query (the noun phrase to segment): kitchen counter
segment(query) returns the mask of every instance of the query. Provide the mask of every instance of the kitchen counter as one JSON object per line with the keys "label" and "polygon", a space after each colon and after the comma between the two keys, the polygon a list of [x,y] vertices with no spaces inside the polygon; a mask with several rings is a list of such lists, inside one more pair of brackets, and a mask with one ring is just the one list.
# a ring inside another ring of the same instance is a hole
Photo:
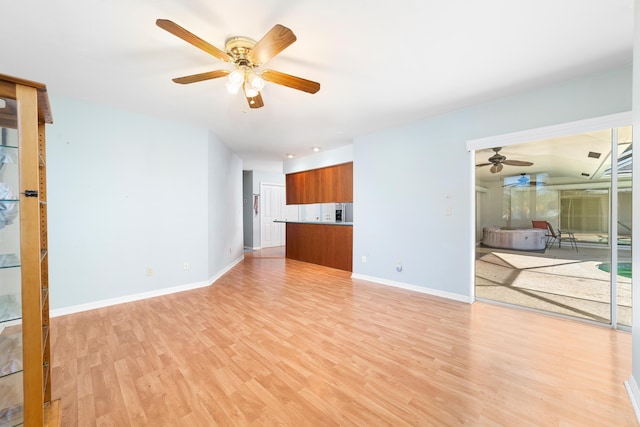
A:
{"label": "kitchen counter", "polygon": [[301,221],[277,220],[272,221],[276,223],[295,224],[307,224],[326,225],[349,226],[353,226],[353,222],[345,222],[313,221]]}
{"label": "kitchen counter", "polygon": [[286,224],[286,257],[297,260],[322,265],[347,271],[352,271],[352,262],[353,228],[351,222],[314,222],[280,221]]}

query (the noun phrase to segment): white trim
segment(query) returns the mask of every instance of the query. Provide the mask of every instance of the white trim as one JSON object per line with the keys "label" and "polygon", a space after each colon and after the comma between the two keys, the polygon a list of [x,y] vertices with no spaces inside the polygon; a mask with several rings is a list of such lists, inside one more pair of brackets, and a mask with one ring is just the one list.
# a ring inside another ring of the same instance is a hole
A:
{"label": "white trim", "polygon": [[244,259],[244,254],[243,254],[225,268],[209,279],[209,284],[212,284],[211,285],[215,282],[222,276],[228,272],[239,263]]}
{"label": "white trim", "polygon": [[593,118],[538,128],[482,138],[468,140],[466,146],[468,151],[486,149],[499,146],[503,147],[520,143],[534,141],[554,137],[558,137],[611,128],[629,126],[632,122],[632,115],[630,111]]}
{"label": "white trim", "polygon": [[394,287],[418,292],[434,296],[442,297],[448,299],[466,303],[472,303],[473,299],[467,296],[420,286],[373,277],[354,273],[351,276],[352,279],[362,280],[379,284]]}
{"label": "white trim", "polygon": [[222,271],[215,276],[209,279],[209,281],[205,281],[182,285],[145,292],[113,298],[58,309],[50,310],[50,317],[55,317],[82,312],[115,305],[151,298],[191,290],[209,286],[211,285],[232,268],[244,259],[244,255],[236,260]]}
{"label": "white trim", "polygon": [[629,396],[637,420],[640,422],[640,407],[638,403],[640,398],[640,390],[637,383],[632,374],[628,380],[624,382],[625,387]]}
{"label": "white trim", "polygon": [[469,205],[471,208],[471,219],[468,237],[468,241],[471,242],[468,263],[470,276],[468,280],[469,290],[469,298],[470,302],[475,302],[476,274],[476,240],[478,216],[476,203],[478,187],[476,182],[475,163],[475,151],[470,151],[468,156],[469,168],[472,172],[469,179],[470,189],[476,188],[476,191],[469,191]]}
{"label": "white trim", "polygon": [[615,329],[618,324],[618,310],[617,297],[618,293],[617,276],[617,269],[612,266],[618,266],[618,222],[619,218],[618,205],[618,155],[613,154],[617,153],[618,141],[618,128],[613,128],[611,132],[610,150],[611,174],[610,180],[611,182],[611,188],[609,192],[609,232],[608,236],[610,263],[610,296],[609,301],[617,303],[610,303],[610,313],[611,327]]}

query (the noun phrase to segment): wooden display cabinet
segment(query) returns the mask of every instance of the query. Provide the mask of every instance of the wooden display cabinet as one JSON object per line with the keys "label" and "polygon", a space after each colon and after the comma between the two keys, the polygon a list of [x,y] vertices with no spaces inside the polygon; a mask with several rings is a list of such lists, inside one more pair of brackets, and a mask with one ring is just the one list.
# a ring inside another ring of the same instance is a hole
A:
{"label": "wooden display cabinet", "polygon": [[60,409],[59,402],[51,403],[48,259],[47,244],[46,163],[45,123],[53,123],[45,85],[0,74],[0,425],[21,425],[28,426],[59,425]]}

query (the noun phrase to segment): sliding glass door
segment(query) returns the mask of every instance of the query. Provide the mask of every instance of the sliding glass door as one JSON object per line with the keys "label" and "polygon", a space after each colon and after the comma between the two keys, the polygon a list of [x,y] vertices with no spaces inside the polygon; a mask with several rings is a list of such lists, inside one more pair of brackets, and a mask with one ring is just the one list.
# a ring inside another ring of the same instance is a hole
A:
{"label": "sliding glass door", "polygon": [[631,327],[631,173],[632,151],[631,126],[596,131],[476,151],[476,219],[477,229],[475,298],[516,305],[576,318],[625,327]]}

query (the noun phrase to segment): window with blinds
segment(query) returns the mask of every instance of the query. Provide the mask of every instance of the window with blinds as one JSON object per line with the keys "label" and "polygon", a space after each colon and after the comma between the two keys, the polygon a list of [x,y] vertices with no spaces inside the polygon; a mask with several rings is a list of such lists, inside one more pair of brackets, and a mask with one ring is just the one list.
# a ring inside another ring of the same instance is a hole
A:
{"label": "window with blinds", "polygon": [[609,194],[608,190],[595,190],[588,191],[564,190],[560,192],[560,229],[565,229],[570,230],[575,233],[608,233],[608,220]]}

